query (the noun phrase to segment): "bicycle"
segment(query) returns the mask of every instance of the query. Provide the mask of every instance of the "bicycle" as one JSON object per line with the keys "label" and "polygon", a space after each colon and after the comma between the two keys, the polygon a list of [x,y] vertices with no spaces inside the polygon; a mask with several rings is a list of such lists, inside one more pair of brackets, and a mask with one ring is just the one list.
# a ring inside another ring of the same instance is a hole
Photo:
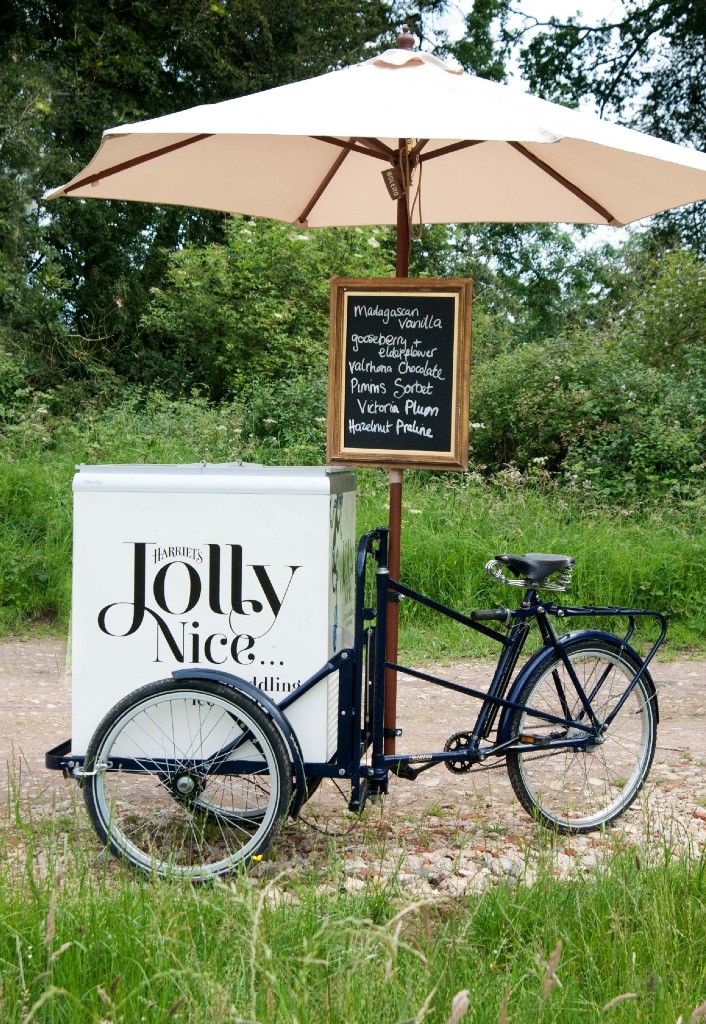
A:
{"label": "bicycle", "polygon": [[[656,690],[648,668],[666,635],[666,618],[657,611],[610,607],[570,607],[540,600],[540,591],[566,591],[575,561],[566,555],[497,555],[485,568],[496,581],[524,589],[517,608],[498,607],[461,614],[391,578],[387,566],[388,530],[380,528],[360,538],[356,565],[355,630],[353,646],[338,651],[316,672],[277,705],[251,683],[218,670],[186,669],[133,691],[108,713],[97,728],[84,758],[70,755],[70,740],[48,752],[45,763],[81,781],[88,813],[98,835],[114,853],[145,871],[204,879],[224,874],[268,850],[288,814],[294,818],[323,777],[350,781],[349,809],[360,812],[369,796],[387,793],[390,772],[410,781],[441,763],[454,773],[466,773],[488,761],[504,762],[520,805],[543,826],[562,833],[586,832],[607,826],[631,805],[645,782],[653,760],[659,715]],[[497,642],[502,648],[488,692],[385,659],[386,610],[390,600],[412,600]],[[390,669],[482,701],[475,721],[450,735],[442,751],[386,755],[384,717],[385,675]],[[329,763],[305,763],[285,711],[323,678],[338,671],[338,751]],[[593,627],[557,634],[552,619],[626,617],[628,625],[623,637]],[[644,659],[630,643],[639,616],[657,620],[659,635]],[[532,626],[538,627],[542,643],[513,677]]]}

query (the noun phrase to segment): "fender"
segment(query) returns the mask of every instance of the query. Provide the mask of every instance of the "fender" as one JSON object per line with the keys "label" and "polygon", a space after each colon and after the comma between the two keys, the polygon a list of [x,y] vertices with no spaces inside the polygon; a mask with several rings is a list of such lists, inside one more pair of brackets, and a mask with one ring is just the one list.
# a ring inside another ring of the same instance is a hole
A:
{"label": "fender", "polygon": [[303,758],[297,737],[288,720],[276,704],[250,682],[227,672],[215,669],[193,668],[174,670],[171,675],[176,679],[194,679],[215,680],[243,693],[255,702],[265,712],[281,735],[290,754],[295,780],[295,792],[289,812],[290,817],[296,817],[306,799],[307,789]]}
{"label": "fender", "polygon": [[[532,656],[517,675],[507,696],[507,700],[517,702],[521,690],[530,674],[539,668],[549,664],[554,659],[555,647],[543,647]],[[585,629],[572,631],[557,638],[557,646],[566,647],[578,640],[586,642],[601,640],[616,641],[616,635],[600,630]],[[510,722],[515,710],[511,707],[503,707],[497,731],[497,743],[509,742],[511,736]],[[648,689],[654,695],[653,699],[656,719],[659,723],[659,713],[654,682],[647,670],[643,675]],[[637,651],[629,644],[622,644],[623,648],[641,665],[643,660]]]}

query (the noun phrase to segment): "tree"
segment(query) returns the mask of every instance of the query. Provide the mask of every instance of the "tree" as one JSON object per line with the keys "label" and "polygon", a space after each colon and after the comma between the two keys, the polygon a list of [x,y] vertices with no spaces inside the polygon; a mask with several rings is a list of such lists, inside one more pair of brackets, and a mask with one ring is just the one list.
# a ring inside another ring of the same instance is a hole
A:
{"label": "tree", "polygon": [[[36,345],[46,287],[52,300],[51,341],[42,342],[42,360],[69,368],[72,373],[89,372],[92,364],[108,365],[129,376],[134,370],[136,327],[149,301],[150,289],[164,278],[168,253],[185,244],[223,240],[224,216],[215,212],[130,203],[62,201],[45,210],[39,201],[43,190],[67,180],[91,158],[106,127],[276,86],[364,58],[375,40],[390,41],[402,17],[395,0],[289,0],[286,4],[273,0],[129,0],[6,0],[0,10],[0,99],[7,101],[0,117],[0,163],[4,178],[0,190],[0,313],[15,341]],[[420,14],[444,5],[441,0],[423,0],[415,6]],[[30,324],[22,324],[27,310],[33,310]],[[36,298],[27,305],[27,288]]]}
{"label": "tree", "polygon": [[[513,0],[496,0],[495,27],[507,53],[515,52],[530,89],[548,99],[574,105],[587,98],[595,103],[599,113],[674,142],[706,151],[706,6],[702,0],[623,0],[623,13],[613,20],[592,21],[586,16],[563,19],[554,16],[544,23],[521,10]],[[659,217],[655,222],[658,232],[672,241],[680,240],[702,254],[706,254],[706,204],[701,203]]]}
{"label": "tree", "polygon": [[505,81],[507,76],[506,67],[508,54],[502,43],[503,32],[497,33],[496,24],[504,31],[508,13],[507,8],[507,0],[475,0],[472,10],[466,17],[466,34],[458,41],[445,47],[459,62],[466,70],[475,75],[495,81]]}

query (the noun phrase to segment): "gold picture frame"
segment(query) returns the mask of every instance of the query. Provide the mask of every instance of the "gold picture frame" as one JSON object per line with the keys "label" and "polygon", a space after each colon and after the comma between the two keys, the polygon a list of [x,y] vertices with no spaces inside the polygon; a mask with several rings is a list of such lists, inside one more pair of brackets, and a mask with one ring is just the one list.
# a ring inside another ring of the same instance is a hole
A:
{"label": "gold picture frame", "polygon": [[466,470],[468,458],[472,282],[466,278],[335,278],[331,280],[327,449],[327,460],[330,464]]}

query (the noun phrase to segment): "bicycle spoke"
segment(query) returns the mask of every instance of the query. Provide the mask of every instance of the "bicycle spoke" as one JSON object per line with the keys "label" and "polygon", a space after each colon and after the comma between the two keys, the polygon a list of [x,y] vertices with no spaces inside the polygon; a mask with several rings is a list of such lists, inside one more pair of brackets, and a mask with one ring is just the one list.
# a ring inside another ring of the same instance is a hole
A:
{"label": "bicycle spoke", "polygon": [[[204,684],[204,690],[174,689],[167,683],[146,687],[147,696],[128,708],[109,725],[93,758],[100,763],[128,756],[135,769],[128,772],[101,770],[92,780],[85,797],[94,822],[116,851],[144,870],[173,871],[198,878],[222,873],[263,845],[274,830],[291,793],[291,772],[280,741],[263,715],[248,698],[232,695],[220,684]],[[251,745],[242,760],[253,761],[252,750],[263,764],[253,771],[230,770],[228,763],[235,749],[247,744]],[[166,766],[164,772],[152,768],[155,760]]]}
{"label": "bicycle spoke", "polygon": [[[586,734],[586,747],[577,746],[563,748],[563,758],[546,759],[520,750],[507,754],[511,781],[519,798],[528,809],[536,809],[548,825],[568,830],[587,830],[613,818],[632,802],[644,779],[654,751],[654,710],[639,679],[606,732],[595,742]],[[620,641],[614,643],[597,643],[595,651],[577,641],[575,650],[569,653],[573,672],[586,693],[593,696],[592,711],[600,725],[618,704],[634,679],[635,670],[626,659]],[[558,716],[570,717],[578,725],[586,716],[583,706],[575,700],[571,706],[567,698],[564,661],[551,665],[531,679],[523,696],[524,708],[517,712],[515,732],[543,742],[550,732],[531,717],[530,710],[539,710]],[[577,738],[580,732],[573,726],[564,731],[567,739]]]}

